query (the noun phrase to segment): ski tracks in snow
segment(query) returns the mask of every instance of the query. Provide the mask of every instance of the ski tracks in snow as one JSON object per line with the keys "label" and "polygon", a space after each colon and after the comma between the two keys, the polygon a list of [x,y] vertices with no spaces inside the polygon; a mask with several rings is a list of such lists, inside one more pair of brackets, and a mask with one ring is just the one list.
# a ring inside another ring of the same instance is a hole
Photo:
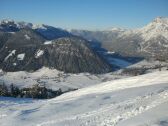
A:
{"label": "ski tracks in snow", "polygon": [[65,126],[115,126],[121,121],[123,121],[138,115],[161,104],[168,101],[168,90],[162,90],[154,93],[150,93],[144,96],[140,96],[116,103],[112,103],[111,105],[105,105],[96,110],[84,113],[73,116],[68,117],[61,119],[57,119],[44,122],[40,123],[42,124],[37,124],[37,126],[48,126],[54,125]]}

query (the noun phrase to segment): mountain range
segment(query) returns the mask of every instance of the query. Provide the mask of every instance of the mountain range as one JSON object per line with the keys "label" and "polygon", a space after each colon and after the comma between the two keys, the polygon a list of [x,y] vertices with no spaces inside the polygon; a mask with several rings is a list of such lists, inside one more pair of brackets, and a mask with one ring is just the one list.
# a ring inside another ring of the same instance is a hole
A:
{"label": "mountain range", "polygon": [[64,30],[59,28],[55,28],[51,26],[43,25],[34,25],[30,23],[10,21],[11,20],[3,20],[0,24],[0,38],[1,42],[0,51],[0,67],[5,71],[21,71],[19,70],[33,71],[38,69],[44,66],[51,68],[53,68],[67,72],[74,73],[86,72],[93,73],[105,73],[111,71],[111,66],[97,53],[91,48],[89,42],[81,37],[75,36],[68,32]]}
{"label": "mountain range", "polygon": [[157,17],[151,22],[145,26],[141,28],[135,29],[129,29],[113,28],[109,30],[102,31],[98,31],[78,30],[71,30],[71,34],[72,33],[76,35],[81,36],[88,40],[96,41],[101,43],[103,47],[110,51],[116,52],[122,54],[120,55],[129,56],[138,56],[148,58],[159,56],[166,58],[168,58],[168,18],[164,17]]}
{"label": "mountain range", "polygon": [[115,69],[117,65],[109,62],[107,59],[108,52],[113,52],[110,58],[117,57],[113,54],[121,55],[123,57],[159,58],[166,59],[168,58],[168,18],[158,17],[152,21],[152,22],[141,28],[132,30],[126,29],[117,28],[113,28],[109,30],[100,31],[78,30],[70,30],[69,32],[60,28],[55,28],[55,27],[42,24],[41,25],[37,25],[30,23],[22,22],[18,22],[11,20],[4,20],[0,21],[0,68],[6,71],[21,71],[19,70],[33,71],[43,67],[44,66],[57,69],[65,72],[74,73],[86,72],[93,73],[105,73],[111,71]]}

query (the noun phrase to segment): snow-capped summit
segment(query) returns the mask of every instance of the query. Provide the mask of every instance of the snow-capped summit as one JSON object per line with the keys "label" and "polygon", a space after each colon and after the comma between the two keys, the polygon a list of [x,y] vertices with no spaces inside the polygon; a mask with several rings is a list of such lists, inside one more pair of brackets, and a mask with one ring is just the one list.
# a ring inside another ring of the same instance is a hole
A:
{"label": "snow-capped summit", "polygon": [[145,26],[141,28],[135,29],[133,29],[111,28],[110,30],[102,31],[86,31],[75,30],[71,31],[71,33],[82,37],[88,40],[95,40],[101,42],[103,47],[109,50],[110,51],[115,51],[116,53],[120,53],[121,55],[134,56],[151,57],[151,56],[160,55],[167,57],[168,49],[168,18],[166,17],[158,17]]}
{"label": "snow-capped summit", "polygon": [[[131,44],[130,47],[133,47],[132,43],[134,44],[134,50],[136,47],[137,52],[143,54],[141,55],[146,56],[148,55],[149,57],[157,55],[163,56],[167,57],[168,47],[168,18],[164,17],[157,17],[151,22],[145,26],[141,28],[133,30],[128,30],[120,35],[120,39],[116,42],[120,41],[120,45],[122,45],[121,42],[122,39],[123,41],[123,43],[127,43],[127,47],[130,43]],[[120,50],[122,50],[123,46],[121,46]],[[130,51],[130,49],[128,50],[126,50],[126,52]]]}
{"label": "snow-capped summit", "polygon": [[21,29],[19,28],[24,28],[39,29],[47,29],[44,24],[35,24],[27,22],[21,21],[15,21],[11,19],[4,19],[0,21],[0,25],[8,25],[12,26],[12,24],[16,26],[14,27]]}
{"label": "snow-capped summit", "polygon": [[160,17],[156,18],[150,23],[144,27],[138,30],[138,33],[141,34],[144,40],[149,40],[157,37],[158,36],[162,36],[166,38],[167,40],[168,38],[168,18],[167,18]]}
{"label": "snow-capped summit", "polygon": [[126,29],[117,27],[113,27],[107,30],[108,31],[118,32],[122,32],[126,31]]}
{"label": "snow-capped summit", "polygon": [[0,21],[0,24],[3,24],[14,23],[14,20],[8,19],[4,19]]}
{"label": "snow-capped summit", "polygon": [[168,18],[166,17],[158,17],[154,19],[153,22],[159,23],[163,23],[168,24]]}
{"label": "snow-capped summit", "polygon": [[32,29],[47,29],[45,25],[43,24],[33,24]]}
{"label": "snow-capped summit", "polygon": [[9,32],[15,32],[19,30],[19,29],[16,22],[14,20],[8,19],[3,19],[5,20],[1,20],[0,23],[0,31]]}

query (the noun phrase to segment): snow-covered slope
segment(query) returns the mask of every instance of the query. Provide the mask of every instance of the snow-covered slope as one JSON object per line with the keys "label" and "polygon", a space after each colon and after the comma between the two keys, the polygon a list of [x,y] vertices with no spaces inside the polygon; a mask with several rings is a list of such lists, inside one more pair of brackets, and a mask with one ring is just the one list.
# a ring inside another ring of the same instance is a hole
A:
{"label": "snow-covered slope", "polygon": [[159,36],[163,36],[164,37],[168,40],[168,18],[160,17],[155,18],[151,23],[150,23],[144,27],[140,29],[139,28],[137,32],[142,35],[143,39],[147,41],[148,40]]}
{"label": "snow-covered slope", "polygon": [[125,32],[119,36],[119,40],[128,41],[128,43],[136,43],[134,44],[138,47],[134,46],[135,47],[137,51],[136,53],[141,53],[142,56],[146,55],[151,57],[152,56],[156,57],[160,56],[165,57],[167,58],[168,48],[168,18],[166,17],[157,17],[151,22],[145,26],[141,28],[132,30],[129,30]]}
{"label": "snow-covered slope", "polygon": [[26,99],[0,98],[0,125],[3,126],[68,126],[120,126],[145,126],[149,125],[164,126],[168,124],[168,107],[167,109],[168,101],[168,71],[164,71],[160,72],[155,72],[140,76],[106,82],[98,85],[85,88],[72,92],[67,93],[60,96],[56,98],[48,100],[36,100]]}
{"label": "snow-covered slope", "polygon": [[166,38],[167,40],[168,38],[168,18],[164,17],[158,17],[156,18],[151,22],[145,26],[141,28],[137,29],[129,30],[125,30],[125,32],[122,32],[124,33],[120,35],[120,37],[125,36],[131,36],[132,33],[133,35],[136,34],[141,36],[143,40],[144,39],[146,41],[153,38],[160,36],[162,36]]}
{"label": "snow-covered slope", "polygon": [[32,73],[30,72],[23,71],[13,72],[6,72],[0,71],[0,82],[4,82],[5,84],[9,85],[13,83],[14,85],[19,87],[21,88],[26,87],[30,87],[33,85],[38,83],[54,90],[56,90],[60,88],[63,90],[66,90],[70,88],[77,89],[93,85],[110,80],[118,79],[127,77],[129,76],[120,75],[116,73],[110,73],[97,75],[95,74],[83,73],[77,74],[65,73],[61,71],[59,71],[55,69],[51,69],[44,67]]}

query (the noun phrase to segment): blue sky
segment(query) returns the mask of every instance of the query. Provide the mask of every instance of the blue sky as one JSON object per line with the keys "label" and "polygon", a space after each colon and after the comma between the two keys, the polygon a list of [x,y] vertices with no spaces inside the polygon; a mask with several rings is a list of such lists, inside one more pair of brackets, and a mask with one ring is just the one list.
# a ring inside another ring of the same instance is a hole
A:
{"label": "blue sky", "polygon": [[24,21],[36,23],[42,23],[64,28],[88,29],[107,29],[113,27],[136,28],[141,27],[145,25],[151,21],[156,17],[161,16],[168,17],[168,0],[0,0],[0,19],[4,19],[6,18],[13,19],[19,21]]}

